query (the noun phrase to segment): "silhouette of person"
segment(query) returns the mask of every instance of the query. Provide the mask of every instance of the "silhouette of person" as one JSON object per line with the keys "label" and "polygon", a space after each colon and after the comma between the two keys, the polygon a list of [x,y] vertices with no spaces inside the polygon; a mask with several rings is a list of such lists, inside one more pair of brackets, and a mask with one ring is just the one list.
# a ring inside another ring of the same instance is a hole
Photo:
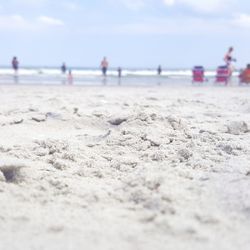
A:
{"label": "silhouette of person", "polygon": [[158,76],[159,75],[161,75],[162,71],[161,65],[159,65],[157,69]]}
{"label": "silhouette of person", "polygon": [[14,82],[17,83],[18,83],[19,79],[18,76],[19,62],[16,56],[14,58],[13,56],[12,63],[12,67],[14,71]]}
{"label": "silhouette of person", "polygon": [[228,51],[227,52],[224,57],[224,61],[225,61],[227,68],[228,66],[230,76],[231,76],[234,70],[234,68],[232,64],[232,62],[236,62],[236,60],[237,59],[233,58],[232,54],[234,49],[233,47],[229,47]]}
{"label": "silhouette of person", "polygon": [[109,64],[106,57],[105,56],[101,62],[101,67],[103,76],[106,76]]}
{"label": "silhouette of person", "polygon": [[12,68],[13,68],[15,72],[17,72],[19,68],[19,63],[17,57],[13,57],[12,62]]}
{"label": "silhouette of person", "polygon": [[67,70],[66,64],[64,62],[61,67],[61,70],[63,74],[65,74]]}
{"label": "silhouette of person", "polygon": [[69,70],[68,75],[68,84],[72,85],[73,83],[73,77],[72,70]]}
{"label": "silhouette of person", "polygon": [[119,66],[117,70],[118,72],[118,77],[121,78],[122,74],[122,68],[120,67]]}

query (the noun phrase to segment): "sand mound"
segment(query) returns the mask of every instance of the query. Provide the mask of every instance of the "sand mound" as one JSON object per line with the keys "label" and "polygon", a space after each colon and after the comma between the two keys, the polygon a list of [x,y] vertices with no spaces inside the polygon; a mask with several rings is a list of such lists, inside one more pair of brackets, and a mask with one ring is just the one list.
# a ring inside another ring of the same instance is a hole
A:
{"label": "sand mound", "polygon": [[248,126],[246,122],[242,121],[232,121],[234,122],[230,122],[227,126],[228,131],[227,132],[234,135],[238,135],[242,133],[246,133],[249,132]]}

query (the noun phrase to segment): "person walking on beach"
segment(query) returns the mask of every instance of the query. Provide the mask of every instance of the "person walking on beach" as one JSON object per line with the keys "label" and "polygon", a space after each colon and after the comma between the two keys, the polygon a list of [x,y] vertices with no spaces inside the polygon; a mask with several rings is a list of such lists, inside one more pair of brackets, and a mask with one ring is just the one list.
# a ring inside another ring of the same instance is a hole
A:
{"label": "person walking on beach", "polygon": [[101,62],[101,67],[103,76],[105,76],[106,78],[107,71],[109,64],[106,57],[105,56]]}
{"label": "person walking on beach", "polygon": [[230,75],[231,76],[233,72],[234,68],[232,64],[232,62],[235,62],[236,60],[237,59],[233,58],[232,54],[234,49],[232,48],[234,47],[229,47],[228,51],[227,52],[224,57],[224,61],[225,61],[227,67],[228,67]]}
{"label": "person walking on beach", "polygon": [[17,73],[17,72],[19,68],[19,63],[17,57],[13,57],[12,62],[12,67],[15,73]]}

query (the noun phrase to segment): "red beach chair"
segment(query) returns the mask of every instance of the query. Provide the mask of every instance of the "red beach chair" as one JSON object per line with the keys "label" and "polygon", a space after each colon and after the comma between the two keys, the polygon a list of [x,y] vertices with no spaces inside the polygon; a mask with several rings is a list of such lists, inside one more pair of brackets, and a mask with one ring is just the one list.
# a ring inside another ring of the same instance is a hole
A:
{"label": "red beach chair", "polygon": [[230,73],[230,69],[226,66],[220,66],[217,68],[216,75],[216,83],[221,83],[228,84],[231,74]]}
{"label": "red beach chair", "polygon": [[250,64],[248,64],[246,69],[241,72],[239,76],[240,82],[241,83],[243,83],[250,84]]}
{"label": "red beach chair", "polygon": [[192,83],[203,83],[205,80],[204,73],[205,71],[203,66],[195,66],[192,71]]}

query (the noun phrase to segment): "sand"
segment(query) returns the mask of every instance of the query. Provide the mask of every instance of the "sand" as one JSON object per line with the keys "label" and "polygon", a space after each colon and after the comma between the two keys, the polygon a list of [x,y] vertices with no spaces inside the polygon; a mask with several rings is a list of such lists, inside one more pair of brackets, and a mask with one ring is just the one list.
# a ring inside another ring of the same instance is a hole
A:
{"label": "sand", "polygon": [[49,250],[59,249],[118,250],[227,249],[250,249],[249,230],[250,226],[250,87],[201,87],[197,86],[175,87],[160,86],[150,87],[108,87],[46,86],[7,86],[1,85],[0,93],[0,249],[11,250]]}

